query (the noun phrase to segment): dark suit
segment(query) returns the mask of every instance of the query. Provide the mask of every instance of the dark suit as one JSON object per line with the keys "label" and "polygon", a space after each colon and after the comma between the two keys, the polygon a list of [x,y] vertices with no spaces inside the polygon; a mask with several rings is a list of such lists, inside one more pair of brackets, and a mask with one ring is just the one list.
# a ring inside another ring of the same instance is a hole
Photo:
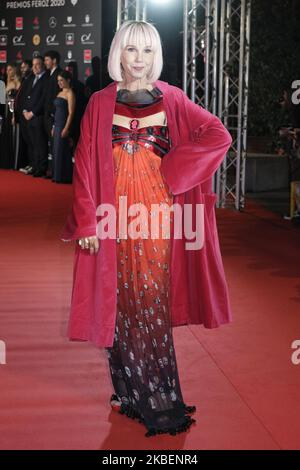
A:
{"label": "dark suit", "polygon": [[47,75],[45,72],[39,79],[35,85],[34,84],[35,75],[32,76],[28,85],[27,94],[24,100],[24,109],[33,112],[34,116],[30,121],[27,121],[27,126],[32,146],[33,146],[33,167],[35,171],[39,171],[43,173],[46,173],[48,162],[48,140],[45,132],[43,123],[44,109],[44,97],[47,84]]}
{"label": "dark suit", "polygon": [[[60,90],[57,79],[59,72],[60,74],[61,68],[58,66],[51,76],[48,72],[47,75],[47,83],[44,96],[44,127],[46,134],[47,132],[48,139],[50,143],[50,153],[53,154],[53,139],[51,133],[54,122],[54,114],[55,110],[54,105],[54,101],[56,97]],[[52,173],[52,164],[50,164],[50,173]]]}

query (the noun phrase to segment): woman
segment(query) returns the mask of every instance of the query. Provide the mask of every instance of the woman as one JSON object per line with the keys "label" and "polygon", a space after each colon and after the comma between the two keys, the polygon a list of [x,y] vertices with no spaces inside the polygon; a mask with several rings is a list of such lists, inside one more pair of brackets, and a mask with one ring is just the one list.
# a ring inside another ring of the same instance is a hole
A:
{"label": "woman", "polygon": [[10,169],[14,168],[15,162],[15,154],[14,156],[15,148],[15,139],[13,121],[13,117],[14,101],[16,97],[18,91],[21,85],[21,80],[19,75],[15,64],[8,64],[6,68],[6,73],[7,77],[6,84],[6,101],[4,121],[2,128],[2,132],[0,138],[1,149],[0,158],[0,168]]}
{"label": "woman", "polygon": [[54,120],[54,124],[52,129],[53,143],[53,172],[52,181],[58,183],[72,183],[72,154],[69,139],[69,133],[75,113],[75,95],[71,87],[71,82],[72,76],[70,72],[66,71],[61,71],[57,78],[60,90],[54,102],[55,109]]}
{"label": "woman", "polygon": [[[123,24],[116,34],[111,45],[108,64],[109,73],[114,82],[92,96],[82,120],[81,133],[75,156],[73,206],[61,236],[64,241],[77,240],[75,255],[74,278],[69,334],[71,339],[89,340],[106,351],[114,390],[111,400],[112,407],[143,423],[147,430],[146,436],[162,433],[174,434],[187,430],[194,421],[190,416],[196,409],[184,403],[179,381],[172,334],[172,326],[203,323],[209,329],[231,321],[227,289],[219,247],[214,210],[215,195],[211,193],[211,177],[220,164],[231,142],[231,137],[218,118],[192,102],[180,89],[158,79],[162,69],[162,52],[159,34],[151,24],[140,21],[130,21]],[[195,251],[187,251],[185,234],[180,238],[175,233],[171,215],[171,240],[161,234],[157,238],[146,236],[142,229],[137,238],[121,234],[122,221],[113,237],[106,214],[112,207],[116,209],[116,220],[124,216],[124,199],[130,211],[134,204],[146,209],[146,217],[143,221],[151,223],[153,204],[170,209],[173,203],[184,211],[186,205],[204,204],[205,246]]]}

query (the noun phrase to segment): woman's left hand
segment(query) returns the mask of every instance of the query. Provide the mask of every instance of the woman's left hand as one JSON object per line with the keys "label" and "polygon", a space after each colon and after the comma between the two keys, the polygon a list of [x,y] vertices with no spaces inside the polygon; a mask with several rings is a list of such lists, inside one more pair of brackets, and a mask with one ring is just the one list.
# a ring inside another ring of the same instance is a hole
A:
{"label": "woman's left hand", "polygon": [[66,138],[68,135],[68,130],[64,129],[63,129],[61,133],[61,137],[64,138]]}

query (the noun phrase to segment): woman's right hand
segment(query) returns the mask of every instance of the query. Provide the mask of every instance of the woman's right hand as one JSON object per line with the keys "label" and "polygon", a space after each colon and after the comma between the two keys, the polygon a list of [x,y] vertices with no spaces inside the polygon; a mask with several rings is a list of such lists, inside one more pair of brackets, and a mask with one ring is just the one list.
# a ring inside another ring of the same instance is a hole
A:
{"label": "woman's right hand", "polygon": [[92,237],[87,237],[78,239],[78,243],[82,250],[86,249],[90,251],[90,254],[93,254],[98,252],[99,248],[99,241],[97,236],[90,236]]}

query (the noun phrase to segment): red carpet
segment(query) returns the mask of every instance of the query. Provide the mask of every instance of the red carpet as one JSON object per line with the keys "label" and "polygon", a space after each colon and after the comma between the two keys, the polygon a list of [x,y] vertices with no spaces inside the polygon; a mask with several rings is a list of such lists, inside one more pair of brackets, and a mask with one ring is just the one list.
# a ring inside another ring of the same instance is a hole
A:
{"label": "red carpet", "polygon": [[291,363],[291,342],[300,338],[300,263],[299,230],[250,201],[244,213],[227,210],[217,211],[220,241],[232,302],[235,322],[215,330],[206,330],[201,327],[181,327],[173,330],[182,388],[186,402],[197,406],[196,423],[189,432],[174,436],[144,437],[145,429],[141,424],[110,411],[108,401],[112,391],[105,353],[86,343],[70,342],[65,335],[71,290],[73,251],[75,245],[61,242],[58,237],[71,201],[71,186],[55,184],[48,180],[26,176],[18,172],[1,170],[0,175],[0,209],[1,267],[0,296],[1,302],[0,339],[7,343],[7,364],[0,367],[0,449],[300,449],[300,367]]}

